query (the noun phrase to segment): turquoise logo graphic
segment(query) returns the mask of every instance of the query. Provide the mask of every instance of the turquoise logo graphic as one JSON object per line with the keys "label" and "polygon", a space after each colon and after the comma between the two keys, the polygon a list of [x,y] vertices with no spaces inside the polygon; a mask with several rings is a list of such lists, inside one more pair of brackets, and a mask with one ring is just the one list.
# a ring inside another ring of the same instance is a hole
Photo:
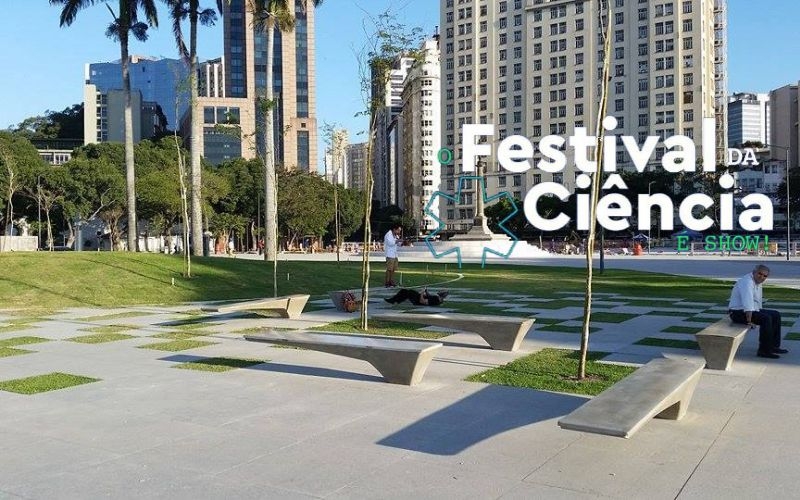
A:
{"label": "turquoise logo graphic", "polygon": [[474,180],[480,188],[481,195],[485,203],[506,197],[514,209],[498,224],[504,233],[510,237],[511,244],[507,252],[503,252],[484,246],[482,253],[481,266],[485,267],[487,254],[493,254],[508,260],[519,239],[503,225],[516,214],[519,210],[512,196],[505,191],[491,197],[487,197],[486,193],[485,178],[476,176],[460,176],[456,193],[452,195],[439,191],[434,192],[424,210],[425,214],[431,217],[437,222],[438,226],[435,230],[426,236],[424,240],[426,245],[433,256],[438,259],[446,255],[455,253],[457,257],[458,268],[462,268],[462,253],[460,247],[455,247],[438,253],[432,243],[438,233],[445,229],[445,223],[429,209],[438,196],[458,204],[461,199],[461,194],[466,185],[468,180]]}

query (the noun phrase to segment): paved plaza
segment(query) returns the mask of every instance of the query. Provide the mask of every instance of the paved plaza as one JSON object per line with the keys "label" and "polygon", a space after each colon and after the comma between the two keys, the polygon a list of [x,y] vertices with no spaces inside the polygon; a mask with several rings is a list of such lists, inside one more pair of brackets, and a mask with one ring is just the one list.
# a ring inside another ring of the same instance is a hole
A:
{"label": "paved plaza", "polygon": [[[199,306],[74,309],[14,327],[15,318],[0,315],[0,342],[25,336],[27,343],[10,347],[30,352],[0,358],[0,381],[56,372],[91,377],[95,382],[33,395],[0,391],[0,498],[596,498],[795,498],[800,484],[796,461],[800,444],[800,342],[784,341],[790,353],[775,361],[756,358],[757,333],[748,334],[730,372],[704,371],[687,416],[681,421],[653,420],[629,440],[559,429],[555,421],[584,403],[586,397],[462,381],[465,377],[546,347],[578,348],[582,296],[559,292],[547,299],[461,288],[454,282],[446,307],[457,312],[481,305],[487,314],[533,315],[538,319],[518,352],[491,351],[477,334],[455,333],[438,340],[444,344],[419,385],[411,387],[385,383],[374,368],[362,361],[322,353],[246,342],[241,336],[258,328],[308,328],[357,316],[332,309],[329,299],[313,297],[301,319],[262,318],[246,314],[200,315]],[[606,361],[640,364],[659,356],[703,360],[698,350],[643,345],[642,339],[694,340],[691,333],[724,317],[726,297],[714,304],[627,296],[622,292],[597,296],[591,350],[611,353]],[[255,360],[251,366],[217,373],[177,368],[184,363],[218,357]],[[770,303],[784,312],[785,334],[800,332],[800,302]],[[120,339],[102,343],[81,343],[66,339],[117,330]],[[186,350],[168,351],[152,345],[190,339],[200,343]],[[379,299],[388,292],[379,290],[372,310],[391,309]],[[752,268],[740,261],[734,277]]]}

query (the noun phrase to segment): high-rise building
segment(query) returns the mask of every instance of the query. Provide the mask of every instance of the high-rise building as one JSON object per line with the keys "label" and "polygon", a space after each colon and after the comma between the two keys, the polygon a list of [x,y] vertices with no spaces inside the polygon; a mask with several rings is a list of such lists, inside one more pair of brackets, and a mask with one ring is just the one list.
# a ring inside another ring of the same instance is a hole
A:
{"label": "high-rise building", "polygon": [[[276,29],[274,35],[273,92],[276,103],[273,109],[273,126],[276,162],[286,168],[317,171],[317,134],[315,90],[314,8],[302,9],[299,2],[288,2],[296,20],[293,31],[283,32]],[[267,37],[262,31],[256,28],[246,0],[232,0],[224,5],[225,97],[248,99],[255,112],[255,130],[256,144],[247,147],[263,148],[264,143],[261,122],[262,99],[266,92]]]}
{"label": "high-rise building", "polygon": [[402,98],[403,84],[410,68],[414,63],[414,58],[398,55],[388,67],[374,64],[371,69],[372,102],[381,102],[382,106],[376,106],[374,119],[375,127],[372,154],[372,164],[374,184],[373,198],[383,205],[401,205],[402,178],[401,155],[399,139],[402,135],[402,121],[399,117],[402,107]]}
{"label": "high-rise building", "polygon": [[350,144],[346,147],[348,180],[348,187],[362,191],[365,191],[365,182],[366,162],[368,146],[366,142],[361,143]]}
{"label": "high-rise building", "polygon": [[[547,135],[571,136],[576,127],[584,127],[593,136],[597,121],[602,62],[605,12],[610,9],[611,43],[610,91],[606,115],[616,117],[617,127],[609,134],[633,136],[640,146],[648,135],[664,138],[681,133],[695,140],[698,159],[702,154],[701,119],[715,117],[719,123],[715,139],[717,159],[724,148],[725,115],[718,110],[718,98],[725,85],[724,36],[725,0],[560,0],[504,0],[489,2],[478,0],[441,0],[442,94],[442,146],[454,151],[455,163],[444,168],[443,181],[449,190],[461,173],[462,125],[472,123],[494,124],[496,134],[487,140],[496,153],[498,143],[508,135],[523,135],[536,145]],[[524,173],[512,173],[498,168],[494,155],[487,159],[487,192],[491,195],[504,190],[521,199],[534,184],[551,180],[574,190],[576,173],[572,148],[566,147],[567,169],[552,174],[533,167]],[[444,215],[453,229],[460,229],[472,222],[472,204],[463,203],[448,207]],[[618,169],[631,168],[631,159],[619,147],[615,158]],[[658,166],[666,148],[659,144],[650,163]],[[533,157],[533,166],[543,157],[536,148]]]}
{"label": "high-rise building", "polygon": [[403,192],[404,196],[403,209],[418,222],[420,231],[427,232],[437,228],[438,224],[433,217],[424,213],[425,206],[434,198],[429,210],[438,217],[441,199],[432,197],[434,193],[439,190],[441,178],[441,166],[437,157],[441,142],[440,91],[440,63],[439,40],[436,36],[423,42],[419,57],[419,62],[411,67],[405,79],[401,96],[402,102],[402,136],[400,142],[402,150]]}
{"label": "high-rise building", "polygon": [[[84,84],[84,144],[100,142],[125,142],[124,121],[125,100],[123,91],[118,89],[112,89],[100,92],[94,84]],[[136,143],[166,132],[167,128],[167,120],[161,108],[157,103],[143,100],[141,92],[137,90],[132,90],[131,99],[133,134],[133,142]]]}
{"label": "high-rise building", "polygon": [[772,158],[783,159],[787,157],[787,152],[785,148],[788,148],[789,168],[794,168],[800,165],[800,129],[797,122],[800,117],[800,102],[798,90],[800,82],[797,84],[784,86],[773,90],[769,93],[770,103],[770,137],[769,144],[776,146],[772,148]]}
{"label": "high-rise building", "polygon": [[728,120],[728,143],[733,147],[738,147],[747,142],[759,142],[763,144],[769,143],[770,129],[770,114],[769,95],[764,93],[736,93],[729,97],[727,108]]}
{"label": "high-rise building", "polygon": [[[156,58],[134,55],[130,57],[129,71],[132,91],[139,91],[142,100],[158,104],[166,117],[168,129],[175,130],[179,125],[179,121],[188,108],[188,70],[181,60],[176,59]],[[123,90],[121,61],[93,63],[85,65],[84,85],[95,85],[97,91],[104,94],[112,90]]]}

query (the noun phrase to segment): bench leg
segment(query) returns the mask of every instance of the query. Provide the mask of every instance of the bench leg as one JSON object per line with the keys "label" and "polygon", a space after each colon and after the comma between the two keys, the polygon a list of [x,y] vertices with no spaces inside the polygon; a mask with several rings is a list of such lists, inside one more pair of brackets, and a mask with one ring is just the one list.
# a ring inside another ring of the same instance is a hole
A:
{"label": "bench leg", "polygon": [[697,335],[696,339],[706,360],[706,368],[717,370],[728,370],[731,368],[737,349],[744,339],[744,335],[736,337],[723,337],[717,336]]}
{"label": "bench leg", "polygon": [[695,389],[703,371],[698,371],[695,375],[682,386],[676,390],[674,394],[655,416],[657,418],[675,420],[679,420],[684,417],[687,411]]}
{"label": "bench leg", "polygon": [[380,372],[383,377],[390,383],[405,385],[416,385],[421,381],[435,353],[439,349],[427,349],[418,353],[409,352],[405,353],[398,352],[386,353],[376,352],[367,354],[362,358],[368,362]]}
{"label": "bench leg", "polygon": [[287,304],[285,312],[282,311],[282,316],[291,319],[298,319],[300,316],[307,302],[308,298],[307,296],[305,297],[292,297],[287,299]]}

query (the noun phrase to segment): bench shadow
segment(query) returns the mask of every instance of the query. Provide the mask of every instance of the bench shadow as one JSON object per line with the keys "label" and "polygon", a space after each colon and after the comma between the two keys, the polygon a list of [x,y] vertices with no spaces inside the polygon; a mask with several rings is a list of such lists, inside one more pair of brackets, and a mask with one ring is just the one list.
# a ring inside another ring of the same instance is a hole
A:
{"label": "bench shadow", "polygon": [[[237,368],[240,369],[262,371],[329,378],[362,381],[386,383],[385,379],[379,375],[374,376],[326,368],[290,365],[266,361],[263,363],[249,367]],[[213,358],[219,356],[203,356],[180,354],[159,358],[159,360],[177,363],[200,362],[204,360]]]}
{"label": "bench shadow", "polygon": [[390,447],[430,454],[448,456],[455,455],[480,442],[507,431],[559,417],[569,413],[585,403],[586,399],[579,396],[491,385],[380,440],[377,444]]}

